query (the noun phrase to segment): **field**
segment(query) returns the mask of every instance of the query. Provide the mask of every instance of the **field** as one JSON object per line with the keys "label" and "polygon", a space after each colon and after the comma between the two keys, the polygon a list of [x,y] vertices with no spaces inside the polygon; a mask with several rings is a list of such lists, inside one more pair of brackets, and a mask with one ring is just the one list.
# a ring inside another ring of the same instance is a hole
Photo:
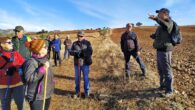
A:
{"label": "field", "polygon": [[[156,52],[152,46],[152,40],[149,36],[155,31],[155,27],[136,27],[134,30],[138,35],[141,47],[143,48],[141,52],[141,56],[145,63],[147,68],[147,77],[148,78],[144,79],[140,76],[141,72],[137,64],[133,58],[131,61],[131,68],[132,72],[131,76],[130,81],[124,80],[124,59],[120,49],[120,34],[126,30],[120,28],[112,30],[112,34],[109,34],[105,37],[101,36],[97,31],[90,31],[86,32],[87,39],[91,42],[94,50],[93,57],[93,63],[90,69],[90,73],[89,75],[90,79],[91,91],[91,98],[87,99],[81,98],[74,99],[72,96],[74,95],[74,73],[73,58],[63,60],[62,66],[58,67],[53,67],[56,82],[54,95],[52,97],[52,101],[51,105],[50,110],[195,110],[195,43],[195,26],[185,27],[181,27],[183,38],[183,42],[178,46],[176,46],[173,52],[172,62],[174,77],[174,87],[176,91],[174,96],[168,98],[164,98],[160,96],[161,92],[156,89],[159,87],[159,76],[157,72],[156,65]],[[68,34],[70,35],[72,40],[76,40],[76,31],[70,32],[64,32],[60,35],[62,39]],[[63,59],[64,50],[62,48],[61,54]],[[52,64],[53,64],[53,60],[50,60]],[[83,93],[83,85],[81,89]]]}

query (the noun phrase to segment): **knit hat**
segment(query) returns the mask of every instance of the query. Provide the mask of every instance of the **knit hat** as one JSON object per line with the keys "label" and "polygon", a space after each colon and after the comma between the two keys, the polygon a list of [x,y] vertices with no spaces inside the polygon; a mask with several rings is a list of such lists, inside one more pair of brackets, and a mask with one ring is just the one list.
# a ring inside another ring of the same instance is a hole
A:
{"label": "knit hat", "polygon": [[26,48],[27,46],[30,50],[30,51],[36,54],[38,54],[41,49],[42,49],[44,45],[45,43],[46,45],[45,40],[36,39],[34,40],[30,41],[32,42],[26,42],[25,46],[26,44]]}

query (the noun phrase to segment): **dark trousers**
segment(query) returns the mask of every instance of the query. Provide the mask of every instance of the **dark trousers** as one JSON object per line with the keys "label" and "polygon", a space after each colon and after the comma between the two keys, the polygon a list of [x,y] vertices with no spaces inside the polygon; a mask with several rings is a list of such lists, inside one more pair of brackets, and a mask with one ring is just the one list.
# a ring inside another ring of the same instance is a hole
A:
{"label": "dark trousers", "polygon": [[130,74],[130,57],[133,56],[136,60],[140,67],[143,75],[145,75],[146,72],[144,63],[141,58],[137,53],[138,52],[130,52],[128,53],[124,53],[125,61],[125,70],[126,76],[128,76],[129,78]]}
{"label": "dark trousers", "polygon": [[57,60],[59,60],[59,64],[61,65],[61,61],[60,52],[54,52],[54,62],[56,67],[57,65]]}
{"label": "dark trousers", "polygon": [[[36,100],[32,102],[29,102],[30,106],[30,109],[33,110],[42,110],[43,102],[43,100]],[[49,109],[51,98],[47,99],[46,100],[45,105],[45,109],[43,110],[49,110]]]}
{"label": "dark trousers", "polygon": [[[2,110],[11,110],[11,99],[13,98],[17,106],[17,109],[19,110],[23,110],[25,109],[23,103],[24,105],[24,86],[22,86],[24,85],[12,88],[6,89],[8,88],[2,89],[0,89],[0,94],[1,106]],[[7,91],[7,96],[5,99],[5,95]]]}
{"label": "dark trousers", "polygon": [[171,65],[171,61],[172,53],[171,51],[167,52],[157,51],[157,64],[158,70],[160,77],[160,87],[165,88],[166,88],[166,92],[173,92],[173,75]]}
{"label": "dark trousers", "polygon": [[48,54],[48,58],[50,61],[51,55],[51,50],[48,50],[47,56]]}

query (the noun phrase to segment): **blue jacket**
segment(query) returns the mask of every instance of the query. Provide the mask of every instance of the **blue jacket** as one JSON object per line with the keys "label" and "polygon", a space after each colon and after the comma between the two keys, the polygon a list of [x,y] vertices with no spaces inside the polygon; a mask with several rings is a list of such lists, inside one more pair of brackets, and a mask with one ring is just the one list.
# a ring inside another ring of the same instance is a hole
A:
{"label": "blue jacket", "polygon": [[60,39],[54,39],[52,42],[52,49],[56,52],[60,52],[61,48],[61,43]]}

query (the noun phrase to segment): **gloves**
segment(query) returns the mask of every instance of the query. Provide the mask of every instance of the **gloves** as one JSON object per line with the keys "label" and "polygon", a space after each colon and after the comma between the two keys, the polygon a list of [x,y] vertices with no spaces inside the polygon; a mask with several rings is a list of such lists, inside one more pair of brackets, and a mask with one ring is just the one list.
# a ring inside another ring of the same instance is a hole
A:
{"label": "gloves", "polygon": [[79,58],[83,58],[84,56],[84,55],[83,51],[81,51],[78,56]]}
{"label": "gloves", "polygon": [[15,71],[16,71],[16,67],[11,67],[7,69],[6,74],[6,75],[11,76],[12,76]]}
{"label": "gloves", "polygon": [[155,39],[157,37],[155,36],[157,35],[153,34],[149,36],[151,37],[149,38]]}

